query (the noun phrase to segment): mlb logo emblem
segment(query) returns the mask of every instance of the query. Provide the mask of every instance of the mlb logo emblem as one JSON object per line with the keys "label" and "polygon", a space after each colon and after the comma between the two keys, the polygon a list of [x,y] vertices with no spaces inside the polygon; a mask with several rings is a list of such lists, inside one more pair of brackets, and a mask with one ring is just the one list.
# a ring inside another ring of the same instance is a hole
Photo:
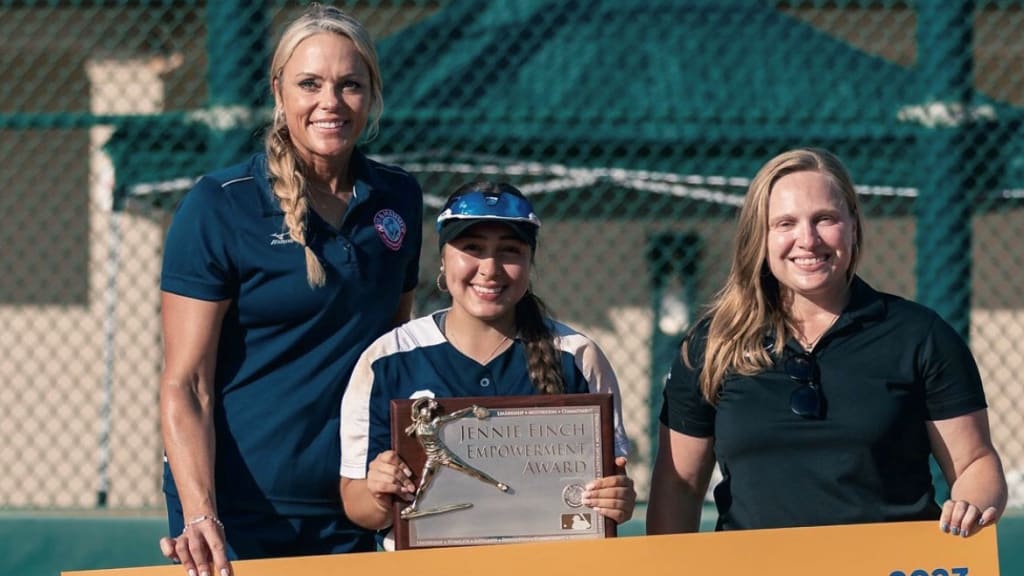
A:
{"label": "mlb logo emblem", "polygon": [[385,209],[378,212],[374,217],[374,227],[383,243],[391,250],[396,251],[401,248],[406,232],[406,224],[399,214],[390,209]]}
{"label": "mlb logo emblem", "polygon": [[592,525],[592,518],[590,513],[573,513],[569,514],[561,514],[561,530],[582,531],[586,531],[591,529]]}

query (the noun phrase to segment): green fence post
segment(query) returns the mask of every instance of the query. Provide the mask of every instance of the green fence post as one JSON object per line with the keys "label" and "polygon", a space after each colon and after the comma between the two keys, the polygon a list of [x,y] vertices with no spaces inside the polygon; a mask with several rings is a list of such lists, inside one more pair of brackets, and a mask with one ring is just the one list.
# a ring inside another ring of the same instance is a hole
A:
{"label": "green fence post", "polygon": [[[922,85],[921,103],[927,112],[918,146],[919,154],[918,195],[915,206],[916,220],[916,264],[917,300],[940,313],[966,340],[969,336],[971,293],[972,249],[971,203],[972,171],[969,167],[967,152],[971,130],[970,112],[973,101],[973,0],[925,1],[917,3],[918,70]],[[949,488],[933,459],[932,466],[938,501],[948,498]]]}
{"label": "green fence post", "polygon": [[259,121],[259,110],[269,92],[266,75],[269,65],[268,41],[270,29],[268,12],[263,3],[244,0],[221,0],[207,3],[206,12],[207,41],[207,76],[208,86],[207,105],[210,116],[211,138],[208,156],[209,168],[220,167],[240,162],[257,147],[253,132]]}
{"label": "green fence post", "polygon": [[973,0],[951,0],[943,2],[927,0],[917,4],[918,48],[918,69],[922,84],[922,105],[933,112],[924,126],[919,141],[919,193],[916,203],[916,265],[917,297],[920,302],[934,309],[966,339],[969,335],[971,284],[971,202],[972,172],[969,167],[967,155],[970,133],[970,109],[973,98],[972,60]]}

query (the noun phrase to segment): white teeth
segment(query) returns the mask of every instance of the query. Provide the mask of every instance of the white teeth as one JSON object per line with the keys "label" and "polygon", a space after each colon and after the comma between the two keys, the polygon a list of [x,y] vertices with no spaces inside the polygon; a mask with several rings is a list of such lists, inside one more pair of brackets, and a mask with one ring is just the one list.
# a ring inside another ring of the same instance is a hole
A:
{"label": "white teeth", "polygon": [[319,128],[331,129],[340,127],[344,124],[341,122],[330,122],[322,121],[320,122],[313,122],[313,125]]}
{"label": "white teeth", "polygon": [[808,266],[818,264],[823,262],[827,259],[824,257],[815,257],[811,258],[794,258],[794,262],[798,265],[804,266]]}
{"label": "white teeth", "polygon": [[501,288],[487,288],[479,286],[473,286],[473,289],[477,292],[483,294],[498,294],[501,292]]}

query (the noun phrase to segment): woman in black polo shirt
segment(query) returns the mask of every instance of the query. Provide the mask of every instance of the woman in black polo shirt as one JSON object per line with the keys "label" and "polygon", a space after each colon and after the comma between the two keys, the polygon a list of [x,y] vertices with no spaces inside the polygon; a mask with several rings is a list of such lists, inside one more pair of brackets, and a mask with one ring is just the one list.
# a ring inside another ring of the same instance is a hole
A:
{"label": "woman in black polo shirt", "polygon": [[[726,284],[702,320],[689,332],[667,381],[647,519],[649,534],[697,531],[703,499],[716,459],[724,476],[714,492],[719,514],[717,529],[746,529],[936,519],[943,531],[964,537],[997,520],[1006,506],[1007,488],[1000,460],[990,440],[985,398],[976,363],[961,337],[930,308],[875,290],[855,274],[862,249],[862,225],[853,183],[839,160],[824,150],[798,148],[771,159],[754,178],[739,216],[732,268]],[[936,503],[928,455],[933,453],[951,488],[951,497],[941,507]]]}

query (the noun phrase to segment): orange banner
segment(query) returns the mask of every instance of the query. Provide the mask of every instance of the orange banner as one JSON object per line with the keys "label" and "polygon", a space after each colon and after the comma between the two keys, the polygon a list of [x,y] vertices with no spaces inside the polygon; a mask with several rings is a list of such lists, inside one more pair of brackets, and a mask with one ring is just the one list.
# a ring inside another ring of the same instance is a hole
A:
{"label": "orange banner", "polygon": [[[454,574],[504,576],[627,573],[650,575],[673,573],[685,574],[785,576],[999,576],[996,528],[991,526],[965,539],[941,533],[933,521],[900,523],[708,533],[582,541],[515,544],[244,561],[233,562],[236,576],[335,576],[339,574],[407,574],[411,576],[449,575]],[[64,576],[185,576],[182,566],[167,566],[64,572]]]}

